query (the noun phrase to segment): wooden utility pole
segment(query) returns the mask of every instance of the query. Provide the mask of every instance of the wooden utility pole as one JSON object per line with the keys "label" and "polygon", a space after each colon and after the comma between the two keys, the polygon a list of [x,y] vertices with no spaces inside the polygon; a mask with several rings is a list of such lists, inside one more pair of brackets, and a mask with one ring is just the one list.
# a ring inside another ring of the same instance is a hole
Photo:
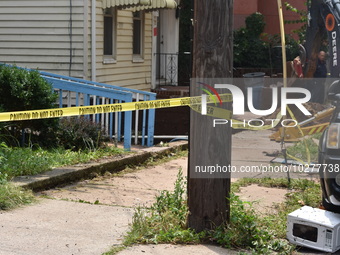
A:
{"label": "wooden utility pole", "polygon": [[[213,175],[204,177],[196,172],[198,167],[219,166],[230,166],[231,160],[231,128],[227,125],[219,125],[213,128],[213,120],[217,118],[207,116],[191,110],[190,117],[189,161],[188,172],[188,203],[190,213],[188,219],[188,225],[197,231],[201,231],[205,229],[210,229],[221,224],[229,219],[229,210],[230,208],[228,200],[230,189],[230,173],[225,173],[221,175]],[[193,72],[192,77],[201,79],[220,78],[232,77],[232,65],[233,61],[232,48],[233,6],[233,0],[194,0],[194,19],[193,24],[194,28],[193,51]],[[202,96],[202,89],[193,81],[190,86],[190,96]],[[230,109],[232,104],[223,103],[223,108]],[[219,89],[218,92],[224,92]]]}

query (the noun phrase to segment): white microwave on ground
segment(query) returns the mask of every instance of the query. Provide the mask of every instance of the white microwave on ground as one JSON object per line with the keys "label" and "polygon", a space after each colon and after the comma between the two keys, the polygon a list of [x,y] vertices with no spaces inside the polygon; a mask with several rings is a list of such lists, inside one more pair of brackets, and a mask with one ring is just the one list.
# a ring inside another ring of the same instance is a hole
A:
{"label": "white microwave on ground", "polygon": [[324,210],[307,206],[303,206],[303,207],[289,214],[287,220],[287,237],[290,242],[297,245],[315,249],[326,252],[334,252],[340,249],[340,214],[339,214]]}

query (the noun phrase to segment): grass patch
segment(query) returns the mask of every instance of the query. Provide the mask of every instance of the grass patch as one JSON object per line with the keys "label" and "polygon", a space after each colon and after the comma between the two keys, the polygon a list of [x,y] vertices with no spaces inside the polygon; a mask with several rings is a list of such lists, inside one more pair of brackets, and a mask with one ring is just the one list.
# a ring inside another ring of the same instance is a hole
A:
{"label": "grass patch", "polygon": [[0,186],[0,210],[10,210],[25,204],[29,204],[35,201],[35,198],[32,192],[28,190],[22,189],[21,187],[17,187],[12,184],[3,182]]}
{"label": "grass patch", "polygon": [[231,193],[230,197],[231,215],[229,224],[224,224],[209,232],[208,235],[209,239],[226,248],[232,248],[249,250],[254,254],[289,254],[293,251],[294,247],[289,244],[285,239],[281,239],[276,236],[275,232],[272,228],[273,224],[269,225],[264,224],[266,223],[255,211],[251,203],[241,201],[240,198],[233,193]]}
{"label": "grass patch", "polygon": [[305,205],[317,208],[320,206],[321,202],[322,194],[321,190],[320,185],[311,181],[307,181],[307,183],[311,184],[301,189],[292,190],[286,194],[286,198],[285,202],[277,205],[277,215],[266,215],[263,219],[263,224],[268,224],[274,231],[277,238],[286,238],[286,227],[287,215],[292,212],[300,208]]}
{"label": "grass patch", "polygon": [[[244,178],[235,183],[232,184],[232,191],[237,192],[241,186],[246,186],[252,184],[257,184],[261,186],[277,188],[283,188],[287,189],[287,192],[285,201],[276,205],[276,214],[259,215],[257,221],[261,227],[265,229],[271,234],[273,239],[280,240],[284,240],[286,237],[286,231],[287,215],[305,205],[318,208],[321,203],[322,193],[320,184],[314,181],[305,179],[291,179],[291,183],[289,184],[287,179],[283,178]],[[294,247],[293,245],[287,244],[288,251],[291,252]]]}
{"label": "grass patch", "polygon": [[0,145],[0,210],[7,210],[12,209],[21,205],[28,204],[35,200],[32,192],[15,186],[7,181],[17,176],[28,175],[33,175],[45,172],[50,170],[54,167],[88,162],[92,160],[96,160],[100,158],[111,156],[116,156],[124,153],[124,150],[113,147],[100,148],[95,150],[75,151],[60,149],[48,150],[44,150],[40,147],[32,149],[33,148],[13,148],[7,147],[3,142]]}
{"label": "grass patch", "polygon": [[287,153],[299,159],[303,159],[301,160],[306,161],[308,160],[308,154],[312,162],[317,162],[318,160],[318,144],[315,142],[320,139],[320,133],[309,137],[305,137],[302,141],[297,142],[292,146],[287,147]]}
{"label": "grass patch", "polygon": [[[249,251],[255,254],[293,254],[295,251],[295,246],[290,244],[286,239],[286,223],[288,214],[304,205],[318,207],[321,199],[321,190],[319,184],[310,180],[300,179],[292,179],[290,185],[286,179],[256,178],[246,178],[232,184],[232,193],[230,194],[231,214],[230,222],[217,227],[215,229],[198,233],[191,229],[187,228],[186,221],[188,210],[185,197],[186,183],[180,170],[173,192],[165,191],[161,192],[156,198],[156,202],[149,208],[144,208],[138,207],[135,211],[130,229],[124,241],[123,245],[119,249],[136,243],[143,244],[152,244],[165,243],[180,244],[213,243],[217,244],[226,248],[230,248]],[[246,186],[252,184],[257,184],[269,187],[291,188],[288,191],[285,202],[276,205],[277,213],[266,215],[258,215],[251,202],[244,202],[235,194],[241,186]],[[114,254],[114,252],[105,254]]]}
{"label": "grass patch", "polygon": [[[40,174],[50,170],[55,167],[84,163],[102,158],[118,156],[126,152],[122,149],[114,147],[108,147],[91,150],[75,151],[62,149],[44,150],[40,147],[34,148],[11,148],[5,145],[5,143],[0,143],[0,191],[2,196],[0,196],[0,210],[5,210],[17,207],[13,205],[26,204],[33,200],[30,192],[13,186],[8,181],[17,176]],[[182,157],[187,155],[187,151],[177,151],[174,153],[161,157],[154,158],[152,157],[148,159],[148,161],[138,166],[134,166],[126,169],[124,173],[134,171],[143,167],[155,165],[162,163],[167,162],[176,158]],[[94,203],[99,205],[99,200]],[[7,192],[2,192],[3,188]],[[86,201],[78,201],[81,202],[86,203]]]}
{"label": "grass patch", "polygon": [[185,183],[181,169],[177,175],[177,179],[175,183],[175,187],[173,192],[166,191],[162,191],[159,196],[156,197],[156,202],[149,208],[136,207],[130,230],[124,240],[124,245],[127,246],[137,243],[141,243],[145,244],[152,243],[156,244],[161,243],[191,244],[200,242],[202,235],[186,228],[186,220],[188,212],[185,195]]}
{"label": "grass patch", "polygon": [[239,192],[240,187],[248,186],[249,185],[253,184],[257,184],[261,186],[273,188],[284,188],[294,190],[303,190],[303,191],[311,187],[318,187],[319,189],[320,185],[319,184],[313,181],[306,179],[297,179],[295,178],[290,180],[290,184],[287,178],[277,178],[265,177],[263,178],[244,178],[240,179],[236,182],[232,183],[232,187],[231,188],[233,192]]}
{"label": "grass patch", "polygon": [[2,146],[0,149],[0,180],[5,178],[9,180],[16,176],[29,175],[33,175],[45,172],[50,170],[54,167],[58,167],[66,165],[71,165],[79,163],[84,163],[104,157],[123,154],[124,150],[114,147],[108,147],[95,150],[74,151],[61,149],[45,150],[39,147],[35,149],[29,148],[13,148]]}
{"label": "grass patch", "polygon": [[125,249],[126,249],[126,247],[122,245],[118,246],[114,246],[110,249],[111,250],[102,254],[103,255],[112,255],[116,254],[121,251]]}

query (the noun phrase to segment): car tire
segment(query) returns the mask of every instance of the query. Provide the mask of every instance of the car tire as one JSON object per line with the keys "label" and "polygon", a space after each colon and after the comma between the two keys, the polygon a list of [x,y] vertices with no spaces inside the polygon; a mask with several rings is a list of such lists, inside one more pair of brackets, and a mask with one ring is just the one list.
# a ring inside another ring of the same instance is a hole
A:
{"label": "car tire", "polygon": [[322,204],[324,208],[328,211],[330,211],[336,213],[340,213],[340,206],[336,206],[336,205],[330,203],[326,198],[322,197]]}

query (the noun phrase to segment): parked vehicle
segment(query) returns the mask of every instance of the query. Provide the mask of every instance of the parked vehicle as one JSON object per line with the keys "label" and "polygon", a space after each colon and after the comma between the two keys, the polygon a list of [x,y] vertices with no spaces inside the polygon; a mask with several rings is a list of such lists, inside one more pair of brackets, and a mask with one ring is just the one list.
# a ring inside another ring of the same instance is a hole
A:
{"label": "parked vehicle", "polygon": [[324,131],[320,139],[319,148],[319,154],[318,158],[319,168],[319,174],[321,183],[322,191],[322,202],[325,209],[331,211],[340,213],[340,81],[338,80],[333,82],[328,92],[328,99],[333,101],[333,103],[336,107],[333,113],[330,123],[329,127]]}
{"label": "parked vehicle", "polygon": [[325,130],[320,138],[318,162],[319,164],[319,173],[322,190],[322,202],[325,209],[334,212],[340,213],[340,81],[338,80],[340,76],[340,35],[340,0],[311,0],[308,5],[308,24],[306,33],[305,54],[302,58],[304,65],[304,77],[312,77],[316,69],[316,64],[317,57],[322,48],[328,47],[329,64],[328,77],[335,79],[329,88],[327,98],[332,101],[335,107],[331,119],[330,124]]}

